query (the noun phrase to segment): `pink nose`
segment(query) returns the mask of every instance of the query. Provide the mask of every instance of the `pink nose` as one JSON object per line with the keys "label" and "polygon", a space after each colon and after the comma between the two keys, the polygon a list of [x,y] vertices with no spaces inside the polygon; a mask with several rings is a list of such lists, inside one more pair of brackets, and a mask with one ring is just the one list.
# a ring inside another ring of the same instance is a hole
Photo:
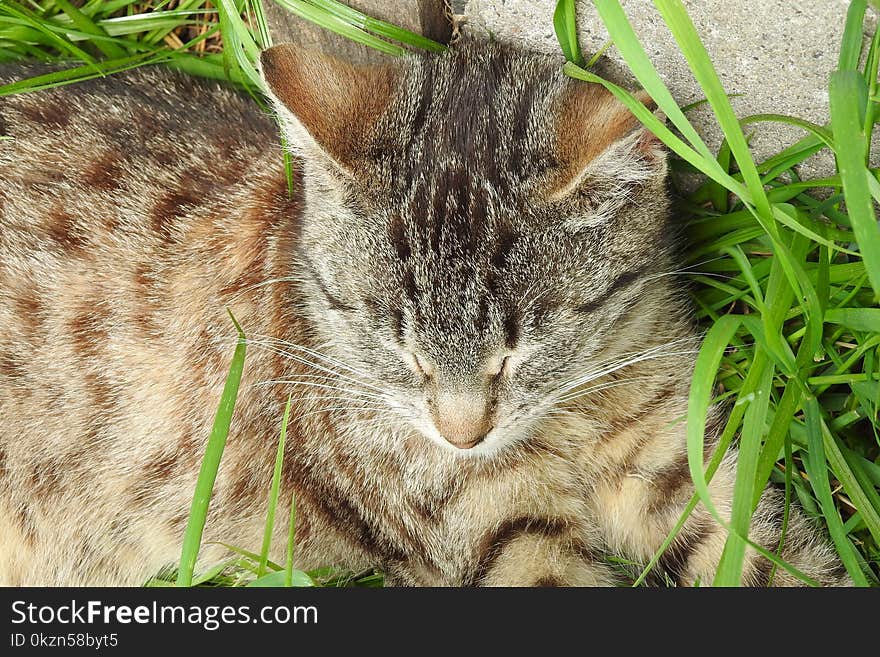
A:
{"label": "pink nose", "polygon": [[470,449],[480,443],[493,428],[486,404],[481,400],[476,400],[463,396],[440,395],[431,409],[435,426],[444,439],[454,446],[460,449]]}

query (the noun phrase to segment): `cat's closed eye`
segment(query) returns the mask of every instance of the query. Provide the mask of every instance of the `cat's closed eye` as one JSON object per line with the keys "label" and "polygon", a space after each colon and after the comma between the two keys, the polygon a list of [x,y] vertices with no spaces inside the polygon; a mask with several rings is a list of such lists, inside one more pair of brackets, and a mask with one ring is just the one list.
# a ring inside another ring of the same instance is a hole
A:
{"label": "cat's closed eye", "polygon": [[426,381],[432,378],[434,371],[433,365],[430,362],[425,356],[421,356],[416,352],[407,352],[407,359],[416,373],[417,373]]}

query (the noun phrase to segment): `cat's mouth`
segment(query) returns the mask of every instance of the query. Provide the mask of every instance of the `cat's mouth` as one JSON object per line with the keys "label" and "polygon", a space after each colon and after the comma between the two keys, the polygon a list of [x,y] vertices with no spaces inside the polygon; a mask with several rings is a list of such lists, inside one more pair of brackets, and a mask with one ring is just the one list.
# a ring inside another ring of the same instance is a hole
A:
{"label": "cat's mouth", "polygon": [[460,441],[456,441],[448,438],[446,440],[449,444],[456,448],[460,450],[467,450],[471,449],[484,441],[487,434],[477,438]]}

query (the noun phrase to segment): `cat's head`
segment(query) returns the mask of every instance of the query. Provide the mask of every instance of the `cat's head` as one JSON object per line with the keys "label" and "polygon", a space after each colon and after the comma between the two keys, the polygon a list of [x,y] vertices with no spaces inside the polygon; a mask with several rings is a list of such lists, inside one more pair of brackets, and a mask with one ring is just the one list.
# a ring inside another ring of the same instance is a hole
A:
{"label": "cat's head", "polygon": [[410,55],[385,66],[357,66],[286,45],[263,52],[261,68],[290,147],[303,160],[306,201],[298,258],[323,350],[338,362],[335,368],[351,379],[339,405],[374,407],[461,455],[486,455],[528,436],[536,421],[547,415],[565,387],[601,365],[601,356],[644,299],[649,278],[667,264],[665,155],[656,139],[603,87],[570,79],[562,73],[560,60],[488,44],[465,44],[440,55]]}

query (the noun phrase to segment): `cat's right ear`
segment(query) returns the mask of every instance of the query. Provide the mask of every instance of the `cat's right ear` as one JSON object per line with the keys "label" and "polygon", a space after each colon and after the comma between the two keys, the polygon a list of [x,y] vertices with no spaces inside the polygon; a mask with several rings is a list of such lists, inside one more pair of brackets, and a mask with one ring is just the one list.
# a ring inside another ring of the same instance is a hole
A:
{"label": "cat's right ear", "polygon": [[344,171],[351,171],[359,159],[366,156],[369,137],[377,121],[390,102],[398,74],[394,65],[354,65],[336,58],[290,44],[284,44],[262,51],[260,59],[261,74],[272,99],[290,147],[297,153],[306,157],[328,159]]}
{"label": "cat's right ear", "polygon": [[[562,199],[584,188],[589,189],[591,202],[602,216],[606,216],[631,197],[635,190],[653,181],[664,180],[666,173],[666,152],[661,142],[641,124],[625,105],[599,84],[571,80],[561,101],[557,118],[557,157],[559,167],[550,191],[551,198]],[[652,111],[656,106],[646,93],[640,92],[635,96]]]}

